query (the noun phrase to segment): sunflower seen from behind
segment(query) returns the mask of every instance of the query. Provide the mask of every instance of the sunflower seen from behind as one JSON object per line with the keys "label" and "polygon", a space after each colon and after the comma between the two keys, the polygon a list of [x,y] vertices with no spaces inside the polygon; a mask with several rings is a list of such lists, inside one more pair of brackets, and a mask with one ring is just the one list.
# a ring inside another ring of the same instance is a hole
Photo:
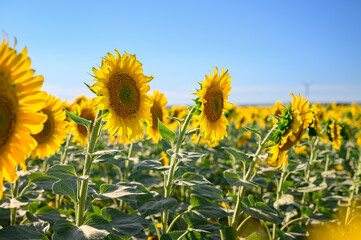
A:
{"label": "sunflower seen from behind", "polygon": [[38,144],[38,146],[32,151],[31,156],[33,160],[37,157],[40,159],[54,155],[56,151],[59,151],[61,146],[65,139],[67,135],[67,128],[66,115],[64,110],[64,106],[60,99],[49,94],[46,98],[46,103],[44,107],[40,112],[46,115],[47,119],[41,132],[36,134],[32,135]]}
{"label": "sunflower seen from behind", "polygon": [[223,112],[231,108],[232,108],[232,103],[227,102],[229,94],[231,90],[231,77],[228,72],[228,68],[226,71],[222,68],[222,71],[219,75],[217,66],[209,76],[205,76],[206,79],[200,83],[201,88],[195,95],[199,96],[196,100],[200,106],[199,107],[199,114],[194,118],[199,122],[200,128],[200,133],[202,133],[205,140],[212,146],[218,145],[220,140],[222,140],[226,136],[227,138],[227,133],[226,129],[228,125],[228,121]]}
{"label": "sunflower seen from behind", "polygon": [[105,118],[107,121],[103,129],[108,129],[111,135],[118,134],[121,139],[125,139],[130,141],[143,137],[144,133],[143,128],[143,124],[149,117],[152,101],[147,94],[150,89],[148,83],[154,78],[151,76],[145,76],[143,73],[142,64],[137,60],[135,55],[124,53],[123,56],[116,50],[116,56],[109,53],[103,58],[100,69],[93,68],[96,83],[91,87],[97,95],[97,108],[102,110],[107,109],[108,113]]}
{"label": "sunflower seen from behind", "polygon": [[164,94],[159,92],[158,90],[154,90],[152,96],[151,94],[151,98],[153,102],[153,104],[150,111],[150,116],[147,127],[146,132],[147,130],[147,139],[152,139],[154,143],[158,143],[161,138],[161,136],[158,129],[158,121],[164,122],[165,119],[167,115],[167,111],[165,107],[168,101]]}
{"label": "sunflower seen from behind", "polygon": [[[96,116],[95,102],[94,99],[88,99],[90,100],[83,101],[78,104],[73,106],[73,111],[80,117],[87,120],[91,121],[91,125],[90,132],[91,132]],[[75,142],[79,144],[83,147],[86,147],[88,142],[88,131],[86,127],[84,125],[75,123],[74,121],[71,121],[71,129],[72,133],[74,136],[72,142]]]}
{"label": "sunflower seen from behind", "polygon": [[42,76],[34,76],[34,70],[30,69],[31,61],[27,54],[27,49],[25,48],[18,54],[14,48],[9,47],[9,42],[3,38],[0,48],[0,199],[2,198],[3,192],[3,180],[7,181],[11,183],[18,179],[15,167],[19,164],[25,172],[26,168],[25,160],[30,156],[31,152],[37,145],[37,141],[30,135],[39,133],[43,128],[43,124],[46,120],[47,116],[38,112],[45,106],[44,97],[44,93],[39,91],[42,86],[44,80]]}
{"label": "sunflower seen from behind", "polygon": [[268,163],[272,166],[279,168],[283,167],[283,165],[288,163],[287,154],[288,150],[294,146],[298,141],[300,141],[303,135],[304,129],[308,127],[312,123],[313,117],[312,111],[310,110],[309,103],[308,99],[305,99],[299,94],[297,98],[291,93],[292,98],[293,100],[291,104],[284,108],[282,114],[279,115],[279,120],[277,124],[277,128],[274,133],[272,138],[273,144],[270,148],[268,152],[273,156],[268,159]]}

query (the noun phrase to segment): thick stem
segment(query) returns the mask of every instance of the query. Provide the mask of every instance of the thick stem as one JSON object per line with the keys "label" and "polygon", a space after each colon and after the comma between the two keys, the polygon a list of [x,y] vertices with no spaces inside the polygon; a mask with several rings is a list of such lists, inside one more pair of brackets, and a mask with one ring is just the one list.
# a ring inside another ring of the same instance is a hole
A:
{"label": "thick stem", "polygon": [[358,193],[358,184],[357,184],[359,176],[361,172],[361,148],[359,148],[359,156],[357,170],[354,175],[353,178],[353,187],[352,189],[349,197],[347,209],[345,219],[345,225],[347,225],[351,214],[352,209],[352,205],[353,199],[355,192]]}
{"label": "thick stem", "polygon": [[[284,164],[282,170],[280,181],[278,183],[276,197],[276,201],[278,201],[282,195],[283,191],[283,185],[288,175],[286,175],[287,169],[287,164]],[[276,240],[276,231],[277,225],[275,224],[273,224],[272,239]]]}
{"label": "thick stem", "polygon": [[[101,119],[102,111],[98,111],[96,116],[96,120],[93,127],[88,143],[87,151],[83,171],[83,176],[87,176],[90,174],[92,162],[93,160],[92,153],[94,153],[96,143],[98,138],[100,134]],[[84,220],[84,213],[87,194],[88,188],[88,178],[87,178],[81,182],[80,193],[77,211],[76,218],[76,224],[77,226],[81,226],[83,224]]]}
{"label": "thick stem", "polygon": [[134,146],[134,142],[132,141],[129,148],[128,154],[128,158],[125,163],[125,169],[124,180],[127,181],[128,181],[130,166],[130,161],[129,159],[131,158],[133,151]]}
{"label": "thick stem", "polygon": [[[18,197],[18,191],[19,183],[19,179],[17,179],[13,184],[9,184],[11,185],[12,199],[14,199]],[[11,208],[10,211],[10,225],[14,225],[16,224],[16,220],[17,208]],[[16,168],[18,172],[20,170],[20,166],[18,164]]]}
{"label": "thick stem", "polygon": [[[254,156],[250,166],[245,176],[243,176],[243,180],[247,181],[250,179],[251,175],[252,174],[258,158],[258,155],[262,152],[265,147],[265,145],[269,139],[272,135],[272,132],[277,128],[276,124],[268,133],[262,142],[260,143],[258,148]],[[244,196],[246,188],[242,186],[242,187],[239,188],[239,191],[233,217],[232,216],[232,221],[229,225],[234,227],[236,230],[241,211],[240,206]]]}
{"label": "thick stem", "polygon": [[[195,105],[189,112],[180,131],[179,135],[177,139],[177,142],[173,149],[174,153],[171,159],[169,172],[168,177],[165,183],[166,183],[164,187],[164,198],[169,197],[171,196],[172,188],[172,182],[175,171],[177,164],[176,154],[178,154],[181,145],[183,141],[184,136],[191,119],[193,113],[196,109]],[[168,215],[168,210],[165,210],[162,214],[162,233],[166,233],[168,228],[167,229]]]}

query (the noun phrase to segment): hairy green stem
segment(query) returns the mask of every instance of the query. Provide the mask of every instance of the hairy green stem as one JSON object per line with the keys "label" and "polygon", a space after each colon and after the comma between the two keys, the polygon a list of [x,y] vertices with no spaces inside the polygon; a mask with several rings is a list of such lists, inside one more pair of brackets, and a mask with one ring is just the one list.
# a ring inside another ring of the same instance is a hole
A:
{"label": "hairy green stem", "polygon": [[[286,174],[287,170],[287,164],[284,164],[282,170],[281,177],[279,181],[277,186],[276,201],[278,201],[282,195],[283,193],[283,185],[288,175]],[[276,238],[276,234],[277,224],[273,224],[272,239],[275,240]]]}
{"label": "hairy green stem", "polygon": [[[251,175],[252,174],[258,158],[258,156],[264,149],[267,142],[272,135],[272,132],[277,128],[276,124],[268,133],[261,143],[260,143],[258,148],[254,156],[250,166],[247,172],[243,177],[243,181],[247,181],[250,179]],[[240,207],[241,203],[243,200],[245,193],[246,188],[242,186],[243,187],[239,187],[238,196],[237,195],[237,200],[232,220],[229,224],[229,225],[235,227],[233,228],[237,229],[238,222],[241,211]]]}
{"label": "hairy green stem", "polygon": [[[83,176],[87,176],[90,174],[92,162],[93,162],[93,158],[92,154],[94,153],[96,143],[101,131],[101,121],[102,111],[98,111],[96,116],[93,128],[91,133],[90,134],[88,130],[88,140],[89,138],[88,144],[83,172]],[[87,196],[88,186],[88,178],[87,178],[81,182],[80,193],[78,204],[78,206],[76,216],[76,224],[77,226],[81,226],[84,222],[84,213],[86,200]]]}
{"label": "hairy green stem", "polygon": [[[172,188],[172,182],[176,167],[178,164],[176,157],[176,154],[178,154],[181,145],[183,141],[184,136],[191,119],[193,112],[197,109],[194,105],[191,110],[189,112],[180,131],[179,135],[177,139],[177,142],[173,149],[174,152],[171,158],[170,167],[168,177],[166,181],[165,180],[164,193],[164,198],[169,197],[171,196]],[[166,233],[168,228],[167,229],[168,215],[168,210],[165,210],[162,214],[162,233]]]}

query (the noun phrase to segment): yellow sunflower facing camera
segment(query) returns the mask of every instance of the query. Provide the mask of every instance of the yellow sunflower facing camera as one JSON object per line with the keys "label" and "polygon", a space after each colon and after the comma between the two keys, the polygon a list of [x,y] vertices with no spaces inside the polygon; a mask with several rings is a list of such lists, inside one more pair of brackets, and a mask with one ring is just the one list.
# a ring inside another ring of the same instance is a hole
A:
{"label": "yellow sunflower facing camera", "polygon": [[152,139],[154,143],[158,143],[161,138],[161,136],[158,129],[158,118],[163,123],[167,115],[167,111],[165,107],[168,101],[164,94],[159,92],[158,90],[154,90],[153,94],[152,94],[151,98],[153,101],[153,105],[151,108],[150,113],[151,111],[151,116],[148,123],[147,130],[148,139]]}
{"label": "yellow sunflower facing camera", "polygon": [[107,122],[103,129],[108,129],[111,135],[118,134],[121,139],[134,140],[143,137],[144,133],[143,128],[143,124],[149,117],[150,111],[152,104],[152,100],[147,94],[150,89],[149,82],[154,78],[151,76],[145,76],[143,73],[142,65],[136,58],[136,56],[126,53],[122,56],[116,49],[116,56],[109,53],[103,58],[100,69],[93,68],[96,82],[92,88],[98,96],[96,99],[98,104],[97,109],[107,109],[108,113],[105,118]]}
{"label": "yellow sunflower facing camera", "polygon": [[60,99],[49,94],[46,98],[46,104],[42,110],[41,108],[41,113],[45,114],[47,117],[43,130],[37,134],[32,135],[38,144],[38,146],[32,151],[31,155],[32,159],[38,158],[43,159],[50,156],[55,154],[55,152],[59,150],[67,135],[67,128],[66,115],[64,110],[64,106]]}
{"label": "yellow sunflower facing camera", "polygon": [[282,114],[279,115],[279,121],[277,124],[277,128],[272,139],[273,143],[268,152],[273,155],[268,161],[269,164],[277,168],[283,167],[283,165],[288,163],[287,155],[287,151],[292,147],[299,141],[300,141],[303,135],[304,129],[308,127],[312,123],[313,117],[312,111],[310,110],[309,103],[308,99],[306,100],[299,94],[297,98],[291,93],[292,98],[293,100],[291,104],[284,108]]}
{"label": "yellow sunflower facing camera", "polygon": [[30,69],[31,61],[27,54],[27,49],[25,48],[18,54],[14,48],[9,47],[9,42],[3,38],[0,48],[0,199],[2,198],[3,192],[3,179],[11,183],[17,180],[16,165],[20,165],[25,172],[26,169],[25,160],[30,156],[31,152],[37,145],[37,141],[30,135],[39,133],[43,128],[43,124],[46,120],[47,116],[38,112],[45,106],[44,97],[45,93],[39,91],[42,86],[44,80],[42,76],[34,76],[34,70]]}
{"label": "yellow sunflower facing camera", "polygon": [[200,133],[203,133],[204,138],[211,146],[215,146],[226,136],[227,138],[227,133],[226,129],[228,125],[228,121],[225,115],[224,116],[224,111],[232,108],[232,103],[227,102],[229,94],[231,90],[231,77],[228,73],[228,68],[226,71],[222,68],[221,74],[218,74],[218,68],[215,68],[213,75],[211,72],[209,76],[206,75],[206,79],[200,83],[201,89],[195,94],[200,98],[197,98],[198,103],[200,103],[199,111],[200,111],[198,116],[196,116],[196,120],[200,122]]}

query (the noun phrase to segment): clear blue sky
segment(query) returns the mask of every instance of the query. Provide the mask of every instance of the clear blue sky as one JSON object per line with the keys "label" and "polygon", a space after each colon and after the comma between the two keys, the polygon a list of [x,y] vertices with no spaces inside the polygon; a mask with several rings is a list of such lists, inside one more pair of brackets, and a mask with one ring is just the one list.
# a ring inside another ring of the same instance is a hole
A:
{"label": "clear blue sky", "polygon": [[152,89],[158,89],[166,94],[170,104],[189,104],[198,81],[204,80],[204,76],[215,66],[228,68],[232,79],[231,102],[240,104],[257,103],[272,103],[278,100],[285,101],[290,100],[289,92],[305,94],[304,83],[310,83],[310,100],[323,102],[336,101],[361,101],[361,0],[355,0],[301,0],[271,1],[267,0],[227,1],[41,1],[26,1],[0,0],[0,30],[5,32],[13,44],[15,36],[18,41],[18,51],[27,46],[32,62],[32,68],[45,77],[44,89],[62,98],[72,101],[76,95],[84,94],[91,96],[90,91],[83,85],[84,81],[91,85],[92,79],[87,73],[100,62],[100,57],[116,49],[134,54],[143,64],[145,75],[153,74],[154,79],[150,84]]}

